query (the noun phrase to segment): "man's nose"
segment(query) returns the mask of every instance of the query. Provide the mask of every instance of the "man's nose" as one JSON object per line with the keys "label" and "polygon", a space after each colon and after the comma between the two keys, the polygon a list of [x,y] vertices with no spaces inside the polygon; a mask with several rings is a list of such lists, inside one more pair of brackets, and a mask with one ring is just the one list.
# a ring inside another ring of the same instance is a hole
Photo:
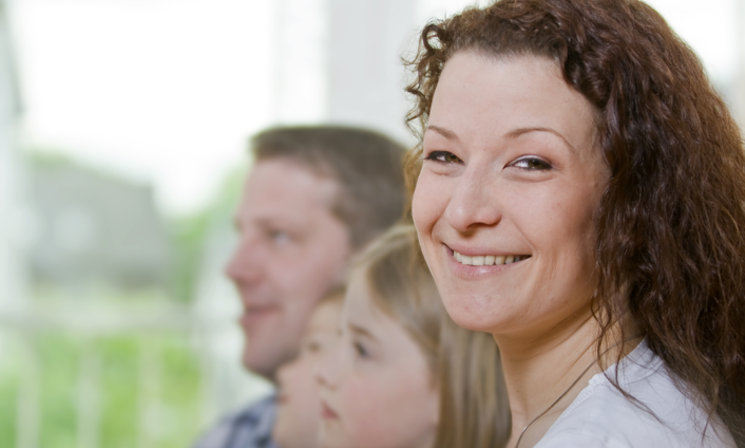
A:
{"label": "man's nose", "polygon": [[260,246],[254,238],[244,238],[240,239],[231,257],[225,267],[225,275],[235,282],[249,282],[255,280],[260,275],[261,259],[262,259]]}

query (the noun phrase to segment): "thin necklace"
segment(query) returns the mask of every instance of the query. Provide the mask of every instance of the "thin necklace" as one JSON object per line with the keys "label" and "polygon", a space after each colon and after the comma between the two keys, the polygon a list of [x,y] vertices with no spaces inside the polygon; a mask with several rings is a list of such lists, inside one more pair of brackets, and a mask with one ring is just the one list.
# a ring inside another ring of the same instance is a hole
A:
{"label": "thin necklace", "polygon": [[547,408],[540,414],[531,420],[524,428],[521,432],[516,443],[515,448],[518,448],[521,441],[528,428],[536,421],[542,417],[552,409],[580,380],[599,360],[603,355],[618,345],[642,336],[640,335],[636,335],[625,339],[609,347],[605,350],[588,365],[567,389]]}

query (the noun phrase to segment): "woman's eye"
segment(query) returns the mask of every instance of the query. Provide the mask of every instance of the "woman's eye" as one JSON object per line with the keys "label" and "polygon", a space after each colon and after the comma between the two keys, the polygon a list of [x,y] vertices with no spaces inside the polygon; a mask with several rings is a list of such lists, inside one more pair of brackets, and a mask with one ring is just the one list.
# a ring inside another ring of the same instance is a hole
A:
{"label": "woman's eye", "polygon": [[462,161],[456,156],[450,152],[444,151],[433,151],[426,156],[426,160],[436,161],[442,163],[462,163]]}
{"label": "woman's eye", "polygon": [[529,156],[518,159],[511,164],[511,166],[523,169],[530,170],[547,170],[553,168],[549,163],[542,159],[534,156]]}

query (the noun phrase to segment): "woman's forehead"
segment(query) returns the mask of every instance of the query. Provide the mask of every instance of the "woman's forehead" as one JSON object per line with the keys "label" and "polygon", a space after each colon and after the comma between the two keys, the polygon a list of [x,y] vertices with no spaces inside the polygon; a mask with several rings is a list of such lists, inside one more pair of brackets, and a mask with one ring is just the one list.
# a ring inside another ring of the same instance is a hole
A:
{"label": "woman's forehead", "polygon": [[532,130],[544,130],[554,133],[574,148],[585,146],[595,140],[597,113],[594,106],[579,93],[566,83],[556,62],[548,58],[531,55],[499,58],[486,57],[474,52],[461,52],[453,56],[447,63],[440,78],[432,103],[425,138],[441,138],[482,145],[499,138],[509,137]]}

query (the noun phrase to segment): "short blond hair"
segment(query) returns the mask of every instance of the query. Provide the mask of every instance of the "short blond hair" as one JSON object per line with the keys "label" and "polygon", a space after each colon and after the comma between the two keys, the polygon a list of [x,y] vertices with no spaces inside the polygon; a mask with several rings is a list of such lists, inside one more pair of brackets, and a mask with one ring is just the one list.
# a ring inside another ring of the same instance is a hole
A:
{"label": "short blond hair", "polygon": [[470,331],[457,326],[447,313],[431,275],[421,256],[413,225],[399,225],[391,229],[365,249],[354,261],[353,273],[366,281],[373,301],[381,310],[400,323],[420,348],[428,362],[432,375],[440,394],[440,413],[435,448],[467,447],[472,448],[490,448],[505,447],[510,434],[511,417],[498,349],[490,334]]}

